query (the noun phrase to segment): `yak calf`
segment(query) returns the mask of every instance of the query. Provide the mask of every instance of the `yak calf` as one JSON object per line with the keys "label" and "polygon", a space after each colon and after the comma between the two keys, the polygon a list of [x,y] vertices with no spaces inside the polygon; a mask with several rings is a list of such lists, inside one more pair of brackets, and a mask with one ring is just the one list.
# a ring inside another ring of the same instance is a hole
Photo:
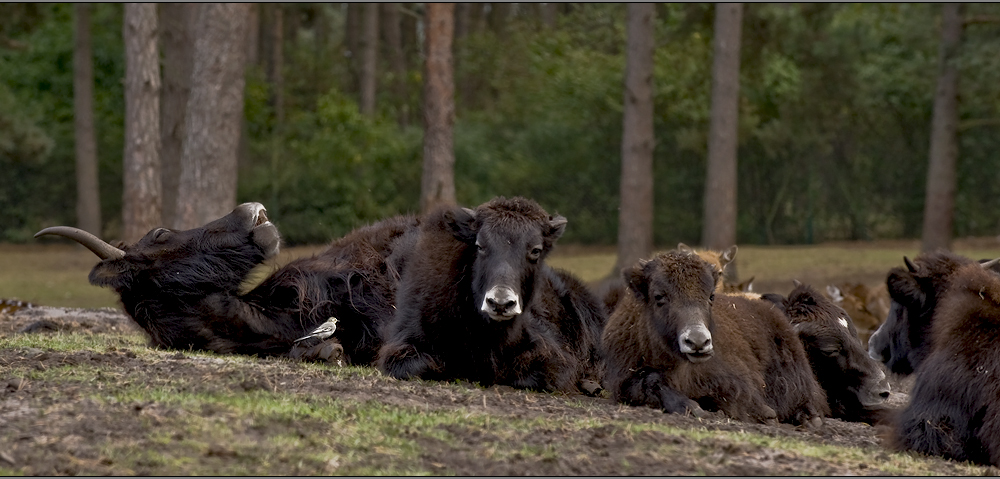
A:
{"label": "yak calf", "polygon": [[803,348],[787,319],[774,303],[745,294],[728,294],[716,292],[720,271],[693,253],[675,250],[643,261],[622,271],[628,290],[609,319],[602,338],[607,364],[605,386],[617,401],[634,405],[648,405],[672,413],[701,413],[702,409],[721,410],[733,418],[763,422],[776,419],[783,422],[818,425],[829,412],[825,396],[811,370]]}

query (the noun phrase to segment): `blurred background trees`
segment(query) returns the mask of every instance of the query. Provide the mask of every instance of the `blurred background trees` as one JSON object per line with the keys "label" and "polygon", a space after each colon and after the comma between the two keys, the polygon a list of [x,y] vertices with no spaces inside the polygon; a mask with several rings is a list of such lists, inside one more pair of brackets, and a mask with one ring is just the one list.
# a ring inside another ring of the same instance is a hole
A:
{"label": "blurred background trees", "polygon": [[[736,242],[765,244],[920,237],[923,231],[931,135],[942,38],[942,6],[926,4],[746,4],[742,10],[737,133]],[[360,225],[394,213],[419,211],[422,167],[425,3],[393,3],[370,9],[361,3],[254,4],[247,29],[243,124],[238,135],[236,201],[262,201],[290,244],[325,242]],[[525,195],[571,220],[562,242],[612,245],[618,239],[626,51],[626,4],[554,4],[458,3],[454,5],[454,179],[457,202],[471,207],[496,195]],[[0,9],[0,88],[0,241],[25,242],[43,226],[77,223],[74,115],[74,5],[62,4],[4,4]],[[655,245],[702,244],[710,125],[715,4],[655,4],[653,76],[653,238]],[[967,4],[961,14],[968,25],[952,61],[958,68],[953,234],[957,236],[1000,234],[1000,217],[992,207],[1000,190],[1000,54],[1000,29],[987,21],[1000,15],[1000,4]],[[121,4],[93,4],[90,9],[94,125],[103,238],[122,238],[125,61]],[[161,5],[162,118],[179,100],[168,100],[167,18]],[[362,115],[370,85],[374,77],[374,111]],[[171,160],[164,145],[161,154],[164,172]],[[374,75],[369,60],[374,42]]]}

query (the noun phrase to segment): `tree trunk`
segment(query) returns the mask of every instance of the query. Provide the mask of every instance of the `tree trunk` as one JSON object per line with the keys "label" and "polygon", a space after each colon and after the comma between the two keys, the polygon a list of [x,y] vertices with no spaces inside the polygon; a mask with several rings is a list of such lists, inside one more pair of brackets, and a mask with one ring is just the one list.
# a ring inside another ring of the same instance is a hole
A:
{"label": "tree trunk", "polygon": [[547,29],[555,28],[557,20],[558,6],[556,3],[550,2],[539,4],[541,22]]}
{"label": "tree trunk", "polygon": [[359,3],[348,3],[345,19],[345,33],[344,44],[345,48],[344,57],[346,61],[348,74],[345,91],[353,95],[354,93],[359,91],[360,47],[361,41],[363,18],[363,4]]}
{"label": "tree trunk", "polygon": [[199,17],[195,37],[195,58],[193,66],[191,89],[185,120],[185,137],[178,200],[176,229],[186,229],[202,225],[229,213],[236,204],[237,154],[244,100],[246,47],[245,42],[250,6],[245,3],[207,3],[199,6]]}
{"label": "tree trunk", "polygon": [[[704,204],[702,243],[707,249],[723,250],[736,243],[738,114],[741,28],[742,18],[742,3],[721,3],[716,5],[714,49],[708,154]],[[727,278],[736,279],[735,263],[727,267]]]}
{"label": "tree trunk", "polygon": [[125,116],[124,149],[123,240],[130,243],[138,240],[150,230],[161,225],[161,185],[159,151],[160,146],[159,111],[160,78],[157,42],[157,5],[152,3],[127,3],[124,7],[123,33],[126,59],[125,86]]}
{"label": "tree trunk", "polygon": [[247,52],[247,58],[246,62],[248,66],[258,64],[260,60],[259,56],[260,44],[261,10],[261,5],[254,3],[251,7],[248,23],[247,44],[246,42]]}
{"label": "tree trunk", "polygon": [[426,62],[424,85],[424,135],[422,187],[421,192],[421,210],[426,213],[440,204],[456,204],[454,178],[454,158],[452,128],[454,121],[454,93],[452,51],[453,19],[454,4],[444,3],[427,3],[425,16]]}
{"label": "tree trunk", "polygon": [[612,274],[617,274],[622,268],[632,265],[641,258],[648,258],[653,250],[653,172],[652,165],[654,142],[653,117],[653,87],[654,25],[655,5],[650,3],[630,3],[627,7],[627,50],[625,80],[622,147],[618,244],[618,258]]}
{"label": "tree trunk", "polygon": [[382,12],[383,30],[386,46],[386,51],[390,67],[394,102],[397,106],[397,122],[400,127],[406,127],[409,123],[409,112],[406,91],[406,66],[401,33],[400,3],[384,3]]}
{"label": "tree trunk", "polygon": [[180,177],[184,135],[184,119],[190,93],[194,48],[193,26],[196,21],[197,5],[189,3],[162,3],[160,7],[162,62],[162,84],[160,117],[161,146],[160,151],[162,195],[162,224],[167,225],[175,225],[178,186]]}
{"label": "tree trunk", "polygon": [[494,2],[490,4],[491,8],[488,19],[490,27],[495,33],[498,39],[504,39],[507,34],[507,28],[513,9],[513,4],[505,2]]}
{"label": "tree trunk", "polygon": [[941,248],[949,249],[952,236],[956,181],[956,166],[958,154],[957,128],[958,120],[958,91],[959,71],[955,61],[961,41],[962,31],[962,3],[944,3],[942,9],[942,29],[939,53],[939,74],[934,103],[924,215],[921,251],[930,251]]}
{"label": "tree trunk", "polygon": [[371,116],[375,114],[376,102],[377,72],[377,61],[379,26],[379,3],[365,3],[362,41],[362,46],[359,111],[364,115]]}
{"label": "tree trunk", "polygon": [[76,210],[78,227],[95,235],[101,236],[102,226],[100,205],[94,112],[94,80],[90,25],[90,5],[86,3],[77,3],[75,8],[74,55],[74,116],[77,192],[77,201]]}
{"label": "tree trunk", "polygon": [[280,4],[275,4],[271,21],[271,45],[269,50],[271,55],[270,63],[269,78],[272,89],[271,101],[277,125],[282,124],[285,116],[284,105],[284,87],[283,74],[284,60],[283,56],[284,34],[284,6]]}

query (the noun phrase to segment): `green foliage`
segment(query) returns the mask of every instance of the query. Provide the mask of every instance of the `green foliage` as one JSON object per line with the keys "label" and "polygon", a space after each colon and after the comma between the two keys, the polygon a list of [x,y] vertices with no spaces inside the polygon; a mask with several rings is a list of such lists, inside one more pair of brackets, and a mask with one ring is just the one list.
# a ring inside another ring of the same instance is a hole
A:
{"label": "green foliage", "polygon": [[[278,131],[251,141],[255,161],[242,173],[238,196],[244,201],[262,201],[290,244],[326,242],[364,224],[401,212],[418,212],[420,178],[420,141],[419,130],[402,131],[382,120],[364,117],[358,111],[358,106],[335,88],[318,99],[314,108],[295,111]],[[254,120],[266,106],[259,104],[267,98],[259,93],[260,85],[251,82],[248,98],[248,115]],[[252,123],[251,130],[262,130],[261,125]]]}

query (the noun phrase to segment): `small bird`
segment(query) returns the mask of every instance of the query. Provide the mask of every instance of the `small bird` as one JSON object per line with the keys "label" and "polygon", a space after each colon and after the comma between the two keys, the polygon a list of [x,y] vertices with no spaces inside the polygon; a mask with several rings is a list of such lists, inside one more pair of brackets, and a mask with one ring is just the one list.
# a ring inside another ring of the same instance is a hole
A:
{"label": "small bird", "polygon": [[307,335],[300,338],[294,341],[297,343],[310,338],[314,338],[324,339],[328,338],[334,334],[337,328],[338,319],[334,317],[330,317],[327,321],[319,326]]}

